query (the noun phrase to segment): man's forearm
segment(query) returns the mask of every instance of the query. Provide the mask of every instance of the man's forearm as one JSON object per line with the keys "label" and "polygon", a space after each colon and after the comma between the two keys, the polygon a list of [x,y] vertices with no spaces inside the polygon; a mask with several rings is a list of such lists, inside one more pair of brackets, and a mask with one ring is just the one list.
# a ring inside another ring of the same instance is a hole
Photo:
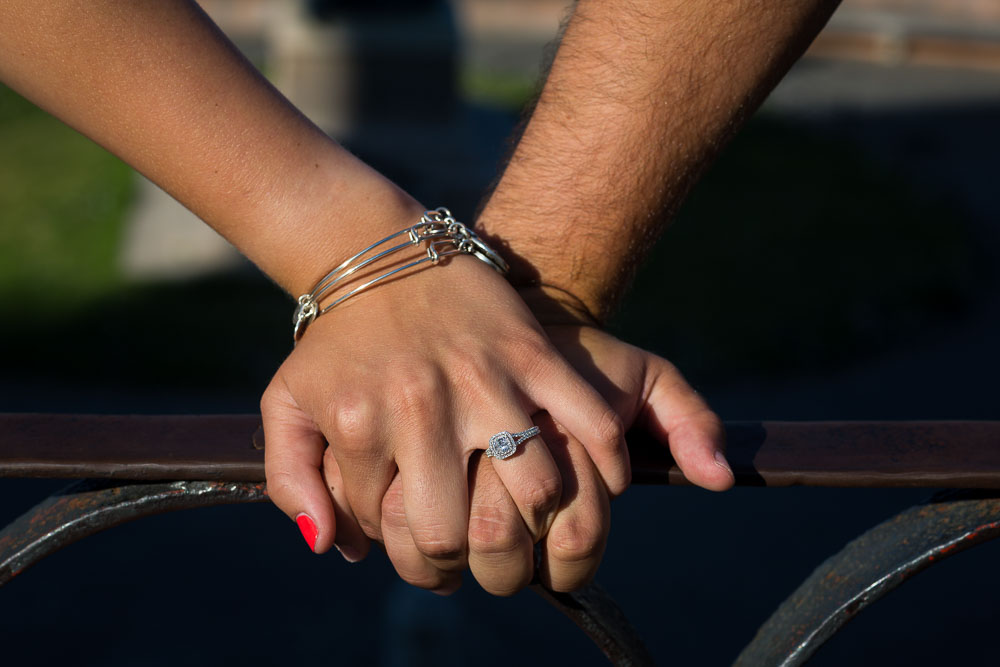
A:
{"label": "man's forearm", "polygon": [[600,321],[612,309],[645,253],[708,162],[757,107],[825,23],[840,0],[774,0],[767,2],[688,2],[684,0],[581,0],[572,16],[539,99],[519,143],[477,223],[484,234],[506,248],[513,265],[515,283],[523,287],[539,286]]}
{"label": "man's forearm", "polygon": [[414,200],[348,153],[303,117],[248,64],[192,1],[137,2],[124,0],[5,0],[0,3],[0,79],[124,159],[169,192],[234,243],[276,281],[294,293],[303,293],[334,264],[359,250],[359,239],[370,242],[416,221],[421,210]]}

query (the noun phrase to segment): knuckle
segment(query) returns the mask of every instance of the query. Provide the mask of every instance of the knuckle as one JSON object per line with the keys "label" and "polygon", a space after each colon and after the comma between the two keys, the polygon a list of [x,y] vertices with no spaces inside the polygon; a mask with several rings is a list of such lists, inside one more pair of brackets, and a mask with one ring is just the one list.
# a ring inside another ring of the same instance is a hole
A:
{"label": "knuckle", "polygon": [[624,438],[625,432],[624,422],[618,413],[611,408],[607,408],[600,421],[598,436],[604,445],[610,449],[617,449]]}
{"label": "knuckle", "polygon": [[338,397],[329,407],[328,421],[342,438],[342,442],[350,449],[367,444],[375,430],[376,412],[376,403],[368,394],[361,392],[355,392]]}
{"label": "knuckle", "polygon": [[520,519],[494,507],[482,507],[470,516],[469,531],[469,550],[484,555],[505,555],[513,553],[519,550],[521,545],[517,528],[517,523]]}
{"label": "knuckle", "polygon": [[433,561],[459,561],[464,559],[466,546],[465,540],[460,537],[443,535],[438,531],[426,531],[416,530],[411,531],[414,543],[418,551],[426,558]]}
{"label": "knuckle", "polygon": [[273,379],[264,390],[261,395],[259,406],[262,417],[267,420],[273,417],[280,417],[294,403],[291,398],[288,388],[283,382]]}
{"label": "knuckle", "polygon": [[419,370],[411,368],[399,372],[393,379],[392,404],[395,408],[396,413],[401,416],[409,422],[423,422],[431,414],[435,405],[439,403],[439,396],[443,393],[444,384],[437,369],[423,369]]}
{"label": "knuckle", "polygon": [[404,368],[395,380],[402,400],[421,407],[433,401],[434,394],[442,388],[442,380],[440,370],[435,367],[427,365],[423,365],[419,367],[415,366]]}
{"label": "knuckle", "polygon": [[561,500],[562,488],[562,481],[560,476],[548,476],[535,480],[524,492],[521,499],[524,509],[535,518],[544,516],[554,511]]}
{"label": "knuckle", "polygon": [[484,355],[467,352],[458,352],[453,354],[452,372],[456,389],[460,394],[478,400],[488,400],[495,392],[498,374],[484,357]]}
{"label": "knuckle", "polygon": [[290,471],[270,469],[266,471],[266,485],[269,498],[282,510],[288,512],[293,511],[293,504],[297,486],[295,482],[295,478]]}
{"label": "knuckle", "polygon": [[551,344],[540,334],[532,331],[530,334],[519,337],[516,343],[519,357],[522,361],[520,371],[526,378],[535,378],[543,376],[551,367],[551,362],[553,351]]}
{"label": "knuckle", "polygon": [[262,415],[268,414],[270,410],[277,402],[276,390],[274,388],[274,384],[273,382],[267,386],[267,387],[262,394],[259,405]]}
{"label": "knuckle", "polygon": [[603,550],[604,535],[599,522],[590,522],[577,519],[573,519],[554,527],[551,531],[548,538],[547,547],[552,557],[559,561],[570,563],[579,563],[592,560],[600,556]]}
{"label": "knuckle", "polygon": [[383,533],[380,526],[380,523],[362,516],[357,516],[356,520],[363,533],[372,540],[382,542],[383,540]]}
{"label": "knuckle", "polygon": [[549,341],[542,332],[534,329],[527,329],[517,339],[517,344],[526,356],[547,356],[553,351],[553,347]]}
{"label": "knuckle", "polygon": [[621,417],[613,410],[608,408],[602,417],[596,434],[601,447],[614,458],[609,459],[611,467],[604,466],[601,471],[610,492],[613,496],[621,495],[627,489],[631,482],[631,469],[628,459],[628,451],[623,446],[625,435],[625,428]]}
{"label": "knuckle", "polygon": [[386,528],[397,529],[408,527],[403,500],[401,492],[391,488],[383,498],[381,509],[381,519]]}

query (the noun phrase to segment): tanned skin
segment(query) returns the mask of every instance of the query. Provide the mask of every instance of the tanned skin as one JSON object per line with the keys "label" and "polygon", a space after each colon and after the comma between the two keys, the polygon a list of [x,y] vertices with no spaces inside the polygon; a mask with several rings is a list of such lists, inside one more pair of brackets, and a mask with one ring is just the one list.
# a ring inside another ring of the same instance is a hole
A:
{"label": "tanned skin", "polygon": [[569,297],[573,304],[592,319],[602,323],[620,299],[635,270],[707,165],[807,48],[837,6],[840,0],[701,2],[650,0],[583,0],[576,5],[539,98],[510,159],[477,224],[479,229],[508,251],[513,265],[512,283],[520,287],[546,286]]}
{"label": "tanned skin", "polygon": [[[482,234],[497,245],[513,265],[511,278],[558,348],[611,403],[627,428],[641,426],[660,436],[686,474],[696,474],[705,488],[723,489],[731,483],[731,472],[720,453],[715,470],[700,451],[721,451],[722,433],[718,418],[668,361],[623,343],[598,330],[625,291],[635,271],[704,169],[809,45],[836,7],[838,0],[790,0],[710,2],[679,0],[581,0],[573,11],[541,93],[516,146],[476,225]],[[541,579],[554,588],[571,587],[595,572],[607,532],[599,531],[599,516],[576,501],[566,503],[544,546]],[[563,449],[553,448],[566,480],[579,479],[581,465],[572,470]],[[590,551],[557,546],[583,543],[578,534],[597,541]],[[493,564],[501,572],[514,567],[513,558]]]}
{"label": "tanned skin", "polygon": [[[624,288],[632,267],[710,157],[795,59],[833,8],[831,2],[703,3],[606,1],[579,3],[531,121],[479,224],[509,251],[521,295],[485,265],[470,256],[371,290],[316,321],[276,374],[263,399],[269,493],[290,519],[309,518],[316,530],[303,532],[317,553],[337,545],[349,561],[365,556],[369,539],[382,540],[398,572],[406,581],[441,593],[456,589],[466,563],[487,591],[509,595],[528,583],[533,573],[532,544],[542,544],[541,580],[560,591],[580,587],[597,569],[608,530],[608,499],[624,490],[630,478],[622,431],[634,423],[654,430],[693,482],[719,491],[731,485],[718,418],[668,362],[578,323],[602,320]],[[425,207],[344,150],[304,118],[249,65],[193,2],[186,0],[6,0],[0,4],[0,79],[129,162],[223,234],[291,294],[302,294],[334,265],[373,241],[412,224]],[[524,429],[534,421],[544,428],[515,458],[493,463],[480,455],[490,434]],[[442,283],[455,304],[445,326],[440,323]]]}

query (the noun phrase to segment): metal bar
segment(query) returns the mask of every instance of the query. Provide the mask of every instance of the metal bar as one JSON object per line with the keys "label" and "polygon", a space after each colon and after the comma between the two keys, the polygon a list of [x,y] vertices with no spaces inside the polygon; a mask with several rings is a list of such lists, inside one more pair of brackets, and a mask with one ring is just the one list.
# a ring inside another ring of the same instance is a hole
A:
{"label": "metal bar", "polygon": [[582,589],[571,593],[556,593],[538,584],[530,586],[535,592],[567,616],[590,637],[612,663],[618,667],[641,667],[655,664],[637,632],[608,593],[596,583],[592,582]]}
{"label": "metal bar", "polygon": [[[0,415],[0,477],[96,477],[145,480],[189,480],[143,484],[83,483],[47,500],[0,533],[0,585],[49,553],[83,537],[131,519],[155,513],[216,504],[264,501],[263,439],[257,415],[213,416],[126,416]],[[814,485],[827,486],[948,486],[1000,488],[1000,422],[761,422],[727,424],[728,452],[738,484],[758,486]],[[859,610],[937,559],[996,536],[1000,501],[991,498],[940,503],[915,508],[865,534],[820,568],[764,627],[736,664],[799,664]],[[572,595],[536,590],[585,630],[615,665],[652,665],[650,656],[618,607],[595,585]],[[635,481],[653,484],[688,484],[664,447],[643,434],[629,433]]]}
{"label": "metal bar", "polygon": [[[32,508],[0,532],[0,587],[48,555],[83,538],[129,521],[159,513],[225,504],[267,501],[266,489],[262,482],[181,481],[148,483],[121,483],[108,480],[82,480],[71,485]],[[635,630],[609,595],[594,582],[581,590],[571,593],[552,592],[539,585],[532,586],[533,590],[565,614],[588,635],[614,664],[623,667],[653,665],[652,659]]]}
{"label": "metal bar", "polygon": [[825,642],[858,613],[913,576],[941,560],[974,546],[1000,536],[1000,501],[995,492],[965,491],[942,494],[930,502],[913,507],[872,529],[850,543],[840,552],[822,564],[769,618],[734,663],[738,667],[780,666],[793,667],[804,664]]}
{"label": "metal bar", "polygon": [[[739,485],[784,486],[793,485],[869,487],[905,486],[922,487],[1000,488],[1000,422],[733,422],[727,424],[728,454]],[[149,479],[263,481],[263,435],[258,434],[256,448],[252,442],[261,422],[257,415],[159,416],[29,415],[0,414],[0,477],[103,477],[121,479]],[[664,447],[645,434],[634,432],[628,434],[635,482],[649,484],[689,484]]]}
{"label": "metal bar", "polygon": [[46,499],[0,531],[0,587],[35,563],[61,548],[90,535],[138,518],[172,511],[217,505],[263,501],[268,498],[263,482],[182,481],[158,483],[115,483],[102,480],[83,480]]}
{"label": "metal bar", "polygon": [[0,414],[0,477],[104,478],[142,480],[193,480],[264,481],[263,450],[254,444],[254,435],[261,423],[258,415],[126,415]]}
{"label": "metal bar", "polygon": [[[917,421],[913,422],[730,422],[726,424],[728,458],[736,476],[736,484],[744,486],[788,486],[970,488],[1000,488],[1000,421]],[[632,456],[633,480],[645,484],[689,484],[664,448],[645,434],[629,433],[628,439]]]}

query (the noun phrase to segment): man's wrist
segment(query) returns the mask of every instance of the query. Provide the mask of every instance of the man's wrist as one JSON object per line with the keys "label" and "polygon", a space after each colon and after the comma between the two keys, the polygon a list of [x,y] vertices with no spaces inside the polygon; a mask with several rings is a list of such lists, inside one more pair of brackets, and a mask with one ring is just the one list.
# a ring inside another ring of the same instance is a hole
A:
{"label": "man's wrist", "polygon": [[[522,218],[514,223],[504,216],[497,216],[492,202],[476,222],[476,231],[503,256],[510,266],[508,280],[526,301],[533,300],[539,310],[557,319],[601,327],[614,304],[613,291],[602,277],[608,272],[594,269],[579,253],[588,252],[587,247],[545,234],[544,228],[526,224]],[[491,224],[495,220],[504,221],[497,224]]]}
{"label": "man's wrist", "polygon": [[601,328],[603,323],[592,313],[585,303],[569,291],[552,285],[539,284],[531,286],[523,286],[517,288],[518,293],[528,306],[536,318],[543,326],[562,325],[574,325]]}

